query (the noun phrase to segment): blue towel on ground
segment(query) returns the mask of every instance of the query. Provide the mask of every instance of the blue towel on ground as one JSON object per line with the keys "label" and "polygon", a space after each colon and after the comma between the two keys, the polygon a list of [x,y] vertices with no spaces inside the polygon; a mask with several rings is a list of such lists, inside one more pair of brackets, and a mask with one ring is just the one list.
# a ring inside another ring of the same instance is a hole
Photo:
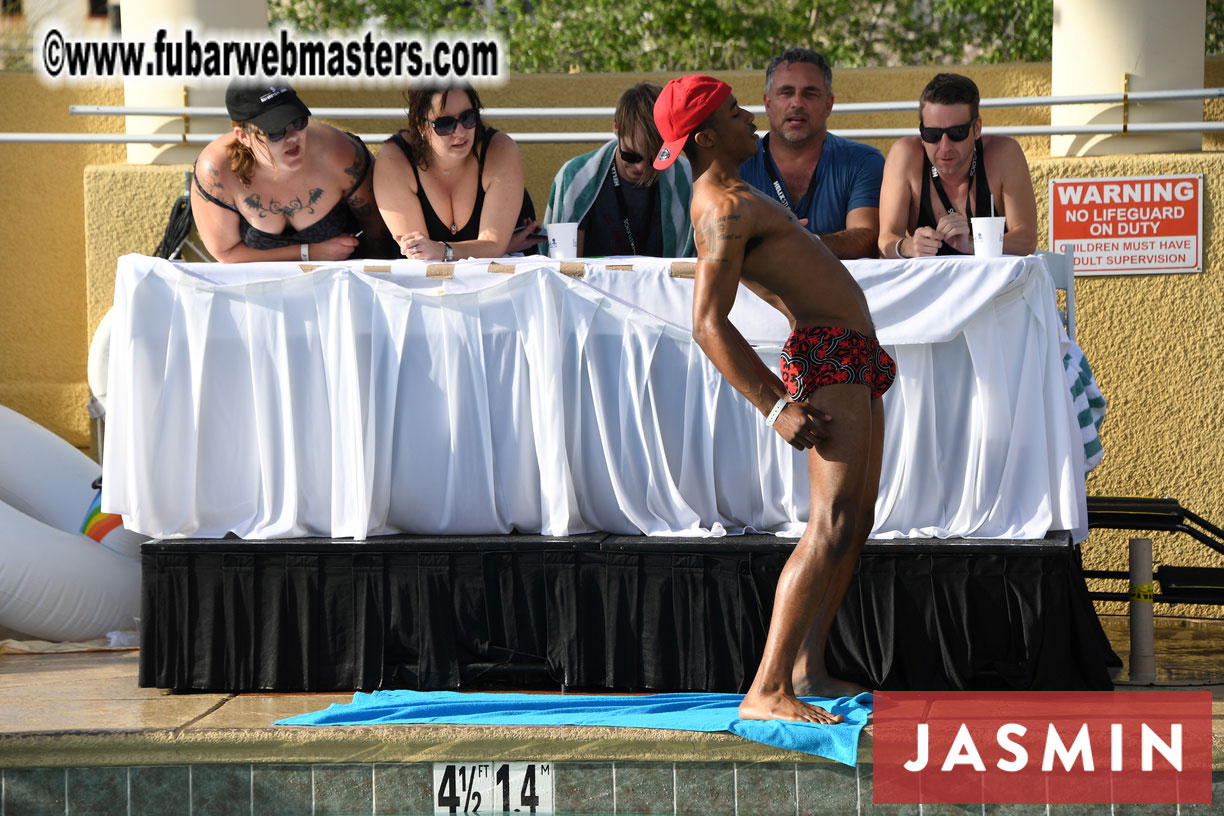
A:
{"label": "blue towel on ground", "polygon": [[326,709],[279,720],[276,725],[335,725],[429,723],[497,725],[545,725],[604,726],[711,732],[726,731],[763,744],[818,755],[851,766],[856,765],[859,736],[871,712],[872,698],[869,693],[833,700],[811,697],[802,699],[845,717],[844,723],[833,725],[740,719],[737,714],[742,694],[680,693],[639,696],[425,692],[392,690],[355,694],[352,703],[331,705]]}

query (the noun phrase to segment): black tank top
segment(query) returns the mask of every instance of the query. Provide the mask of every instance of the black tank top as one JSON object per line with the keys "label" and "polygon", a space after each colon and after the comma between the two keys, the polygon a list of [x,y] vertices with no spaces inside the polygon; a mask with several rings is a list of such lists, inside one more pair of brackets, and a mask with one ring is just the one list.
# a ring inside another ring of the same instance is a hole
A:
{"label": "black tank top", "polygon": [[[967,208],[966,216],[989,214],[991,203],[991,195],[985,167],[982,141],[980,137],[975,143],[976,168],[974,175],[978,182],[974,187],[973,202]],[[923,179],[916,227],[926,227],[935,228],[940,220],[933,212],[930,189],[932,185],[930,181],[932,166],[924,149]],[[936,254],[940,255],[964,254],[944,242]]]}
{"label": "black tank top", "polygon": [[[420,203],[427,228],[428,237],[434,241],[458,242],[478,239],[485,195],[483,184],[483,169],[489,145],[498,131],[491,127],[486,127],[477,155],[478,171],[476,196],[472,212],[466,224],[454,232],[438,216],[421,184],[418,168],[411,160],[411,152],[406,140],[400,133],[394,133],[386,143],[395,144],[409,160],[417,183],[417,196]],[[515,226],[526,218],[535,218],[534,204],[525,188],[523,203]],[[536,254],[533,248],[523,254]]]}
{"label": "black tank top", "polygon": [[[348,204],[348,196],[364,183],[373,165],[373,158],[360,138],[351,133],[346,133],[356,148],[365,152],[366,159],[364,172],[347,194],[343,196],[331,210],[315,222],[299,230],[288,224],[280,234],[261,230],[249,223],[241,211],[235,206],[211,195],[202,187],[193,168],[193,176],[196,189],[205,200],[236,213],[240,220],[239,228],[241,241],[250,248],[262,250],[322,242],[342,234],[356,234],[361,228]],[[353,257],[365,257],[360,246]]]}

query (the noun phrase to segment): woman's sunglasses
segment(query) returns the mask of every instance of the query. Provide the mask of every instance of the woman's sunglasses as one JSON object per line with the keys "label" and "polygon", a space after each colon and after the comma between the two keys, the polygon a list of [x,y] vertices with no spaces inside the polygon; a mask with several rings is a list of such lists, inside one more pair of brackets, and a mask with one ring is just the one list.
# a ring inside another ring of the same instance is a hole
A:
{"label": "woman's sunglasses", "polygon": [[632,151],[628,151],[624,148],[618,145],[618,148],[621,159],[625,164],[636,164],[644,161],[645,157],[638,153]]}
{"label": "woman's sunglasses", "polygon": [[451,135],[456,129],[460,125],[469,130],[475,127],[479,120],[479,111],[473,107],[461,112],[458,117],[450,116],[443,116],[428,122],[439,136]]}
{"label": "woman's sunglasses", "polygon": [[920,125],[919,129],[921,138],[925,143],[937,144],[945,133],[952,142],[963,142],[970,134],[973,122],[944,128]]}
{"label": "woman's sunglasses", "polygon": [[291,130],[300,132],[306,129],[310,117],[304,116],[292,121],[288,126],[277,131],[269,132],[264,132],[268,142],[274,143],[283,140]]}

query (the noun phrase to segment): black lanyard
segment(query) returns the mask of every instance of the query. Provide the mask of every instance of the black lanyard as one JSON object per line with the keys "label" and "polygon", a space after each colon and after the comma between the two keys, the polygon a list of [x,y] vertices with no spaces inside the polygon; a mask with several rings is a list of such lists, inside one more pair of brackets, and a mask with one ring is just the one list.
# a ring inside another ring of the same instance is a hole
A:
{"label": "black lanyard", "polygon": [[[628,213],[628,209],[622,189],[619,176],[615,164],[615,155],[610,165],[610,172],[617,200],[618,209],[630,247],[631,254],[635,256],[639,254],[636,246],[636,242],[631,228]],[[649,226],[653,221],[655,202],[654,190],[649,196],[649,206],[646,217],[646,222]]]}
{"label": "black lanyard", "polygon": [[[932,162],[930,169],[931,176],[936,192],[948,214],[956,214],[956,210],[951,202],[940,181],[938,171]],[[968,176],[968,186],[966,196],[966,218],[972,218],[972,201],[973,183],[976,172],[977,162],[978,142],[975,146]]]}
{"label": "black lanyard", "polygon": [[770,135],[766,134],[762,142],[762,147],[765,160],[764,164],[773,186],[776,196],[782,205],[786,207],[798,216],[807,209],[807,203],[814,194],[817,181],[817,175],[819,167],[819,159],[810,179],[807,190],[796,207],[792,207],[776,171],[769,149],[769,141]]}

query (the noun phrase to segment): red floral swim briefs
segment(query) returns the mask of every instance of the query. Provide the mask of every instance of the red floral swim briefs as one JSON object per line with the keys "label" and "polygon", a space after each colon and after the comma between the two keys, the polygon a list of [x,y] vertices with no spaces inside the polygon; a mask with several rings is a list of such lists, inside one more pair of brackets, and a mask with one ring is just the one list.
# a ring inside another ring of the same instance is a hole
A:
{"label": "red floral swim briefs", "polygon": [[896,376],[896,363],[879,345],[875,338],[848,328],[826,327],[808,327],[795,330],[783,348],[781,358],[781,377],[793,402],[805,401],[812,392],[826,385],[846,383],[862,384],[870,387],[872,400],[878,398],[889,388]]}

